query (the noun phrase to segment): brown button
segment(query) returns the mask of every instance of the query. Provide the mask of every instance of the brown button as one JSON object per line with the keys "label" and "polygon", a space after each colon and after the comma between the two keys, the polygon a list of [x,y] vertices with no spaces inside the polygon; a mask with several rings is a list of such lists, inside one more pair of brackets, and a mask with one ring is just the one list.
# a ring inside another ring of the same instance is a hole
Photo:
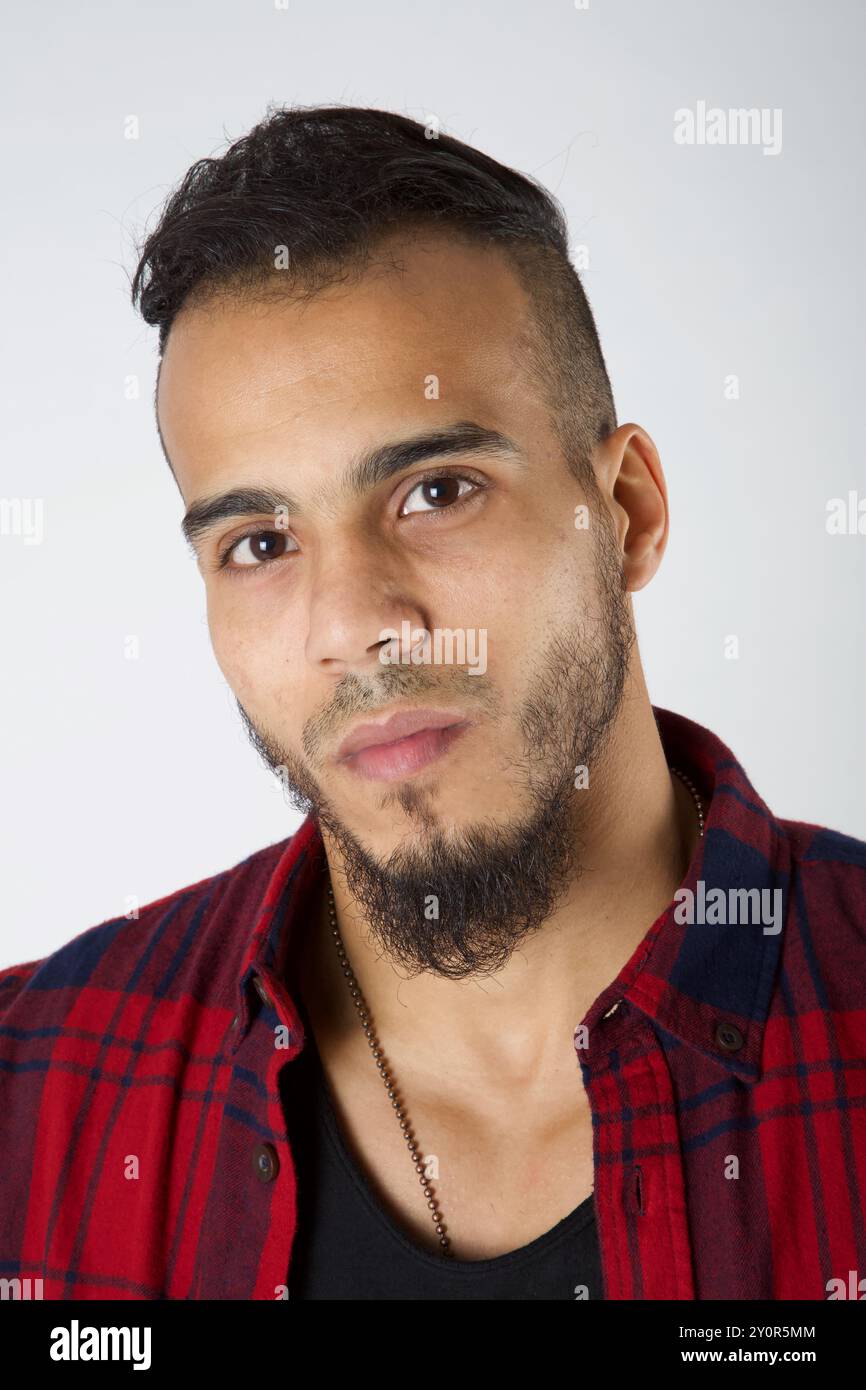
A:
{"label": "brown button", "polygon": [[236,1014],[233,1018],[229,1027],[233,1030],[237,1028],[239,1021],[239,1014]]}
{"label": "brown button", "polygon": [[268,1183],[275,1179],[279,1171],[279,1160],[275,1147],[269,1143],[261,1143],[254,1148],[253,1155],[253,1164],[256,1175],[263,1183]]}
{"label": "brown button", "polygon": [[743,1046],[744,1040],[743,1035],[737,1027],[727,1022],[723,1022],[717,1025],[715,1032],[715,1040],[724,1049],[731,1052],[739,1050]]}
{"label": "brown button", "polygon": [[254,979],[254,986],[263,1004],[268,1007],[272,1006],[273,1002],[271,997],[266,987],[260,977],[256,976]]}

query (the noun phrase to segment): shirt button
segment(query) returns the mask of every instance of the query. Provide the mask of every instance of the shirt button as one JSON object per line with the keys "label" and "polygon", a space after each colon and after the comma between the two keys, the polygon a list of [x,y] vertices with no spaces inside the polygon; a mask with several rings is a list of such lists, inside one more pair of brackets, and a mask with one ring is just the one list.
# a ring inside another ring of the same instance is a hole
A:
{"label": "shirt button", "polygon": [[737,1027],[727,1022],[722,1022],[715,1028],[715,1041],[723,1048],[728,1051],[737,1051],[743,1046],[744,1040],[743,1035]]}
{"label": "shirt button", "polygon": [[254,986],[263,1004],[267,1007],[272,1006],[273,1002],[271,997],[266,987],[260,977],[256,976],[254,980]]}
{"label": "shirt button", "polygon": [[238,1027],[239,1019],[239,1014],[236,1014],[231,1021],[230,1027],[233,1031]]}
{"label": "shirt button", "polygon": [[605,1019],[613,1015],[617,1010],[619,1008],[622,1001],[620,1000],[615,1003],[603,1016],[604,1020]]}
{"label": "shirt button", "polygon": [[279,1171],[279,1160],[275,1147],[269,1143],[261,1143],[254,1148],[253,1155],[253,1164],[256,1175],[263,1183],[268,1183],[275,1179]]}

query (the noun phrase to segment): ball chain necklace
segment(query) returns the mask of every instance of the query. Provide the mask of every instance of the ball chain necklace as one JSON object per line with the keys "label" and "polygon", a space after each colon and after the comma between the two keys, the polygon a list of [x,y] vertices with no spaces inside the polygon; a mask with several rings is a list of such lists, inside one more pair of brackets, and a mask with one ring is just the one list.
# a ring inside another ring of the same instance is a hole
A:
{"label": "ball chain necklace", "polygon": [[[439,1205],[425,1173],[425,1169],[403,1107],[398,1100],[394,1079],[383,1059],[383,1055],[367,1005],[348,958],[338,926],[332,886],[329,878],[328,892],[331,933],[334,939],[342,971],[348,982],[351,996],[358,1011],[363,1030],[397,1118],[429,1208],[444,1256],[453,1258],[450,1240],[446,1233]],[[691,779],[676,768],[668,769],[681,780],[690,792],[695,803],[700,837],[704,836],[704,816],[700,798]]]}

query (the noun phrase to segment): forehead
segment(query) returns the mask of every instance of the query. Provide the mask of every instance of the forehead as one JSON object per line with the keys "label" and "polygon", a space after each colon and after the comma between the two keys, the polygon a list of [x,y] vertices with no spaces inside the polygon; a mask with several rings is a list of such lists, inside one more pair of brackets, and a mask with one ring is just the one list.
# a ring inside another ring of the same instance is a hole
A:
{"label": "forehead", "polygon": [[420,427],[459,418],[486,416],[485,423],[502,428],[513,422],[516,399],[526,398],[526,342],[532,326],[529,300],[504,252],[439,236],[393,237],[383,240],[363,275],[323,290],[305,302],[286,295],[264,301],[222,297],[181,311],[169,334],[160,374],[157,412],[164,443],[184,496],[213,486],[254,465],[259,474],[274,471],[289,453],[298,468],[327,449],[337,458],[394,430],[395,424]]}

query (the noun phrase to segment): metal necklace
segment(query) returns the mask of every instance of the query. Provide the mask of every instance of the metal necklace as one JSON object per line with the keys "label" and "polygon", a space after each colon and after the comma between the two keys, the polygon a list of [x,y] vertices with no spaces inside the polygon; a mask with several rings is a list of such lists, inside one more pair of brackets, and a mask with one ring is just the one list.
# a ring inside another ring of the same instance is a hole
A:
{"label": "metal necklace", "polygon": [[[450,1240],[446,1233],[438,1203],[426,1175],[420,1155],[403,1107],[398,1100],[394,1080],[383,1059],[383,1055],[367,1005],[345,950],[337,922],[332,886],[329,878],[328,885],[329,909],[331,928],[343,974],[347,979],[351,995],[358,1011],[363,1030],[396,1115],[429,1208],[444,1256],[453,1258]],[[672,766],[669,770],[681,780],[691,793],[696,807],[700,837],[704,836],[704,817],[700,798],[690,778]]]}
{"label": "metal necklace", "polygon": [[691,794],[695,804],[697,814],[700,838],[704,837],[704,815],[700,797],[691,778],[677,768],[669,767],[669,771],[675,775],[684,784]]}

